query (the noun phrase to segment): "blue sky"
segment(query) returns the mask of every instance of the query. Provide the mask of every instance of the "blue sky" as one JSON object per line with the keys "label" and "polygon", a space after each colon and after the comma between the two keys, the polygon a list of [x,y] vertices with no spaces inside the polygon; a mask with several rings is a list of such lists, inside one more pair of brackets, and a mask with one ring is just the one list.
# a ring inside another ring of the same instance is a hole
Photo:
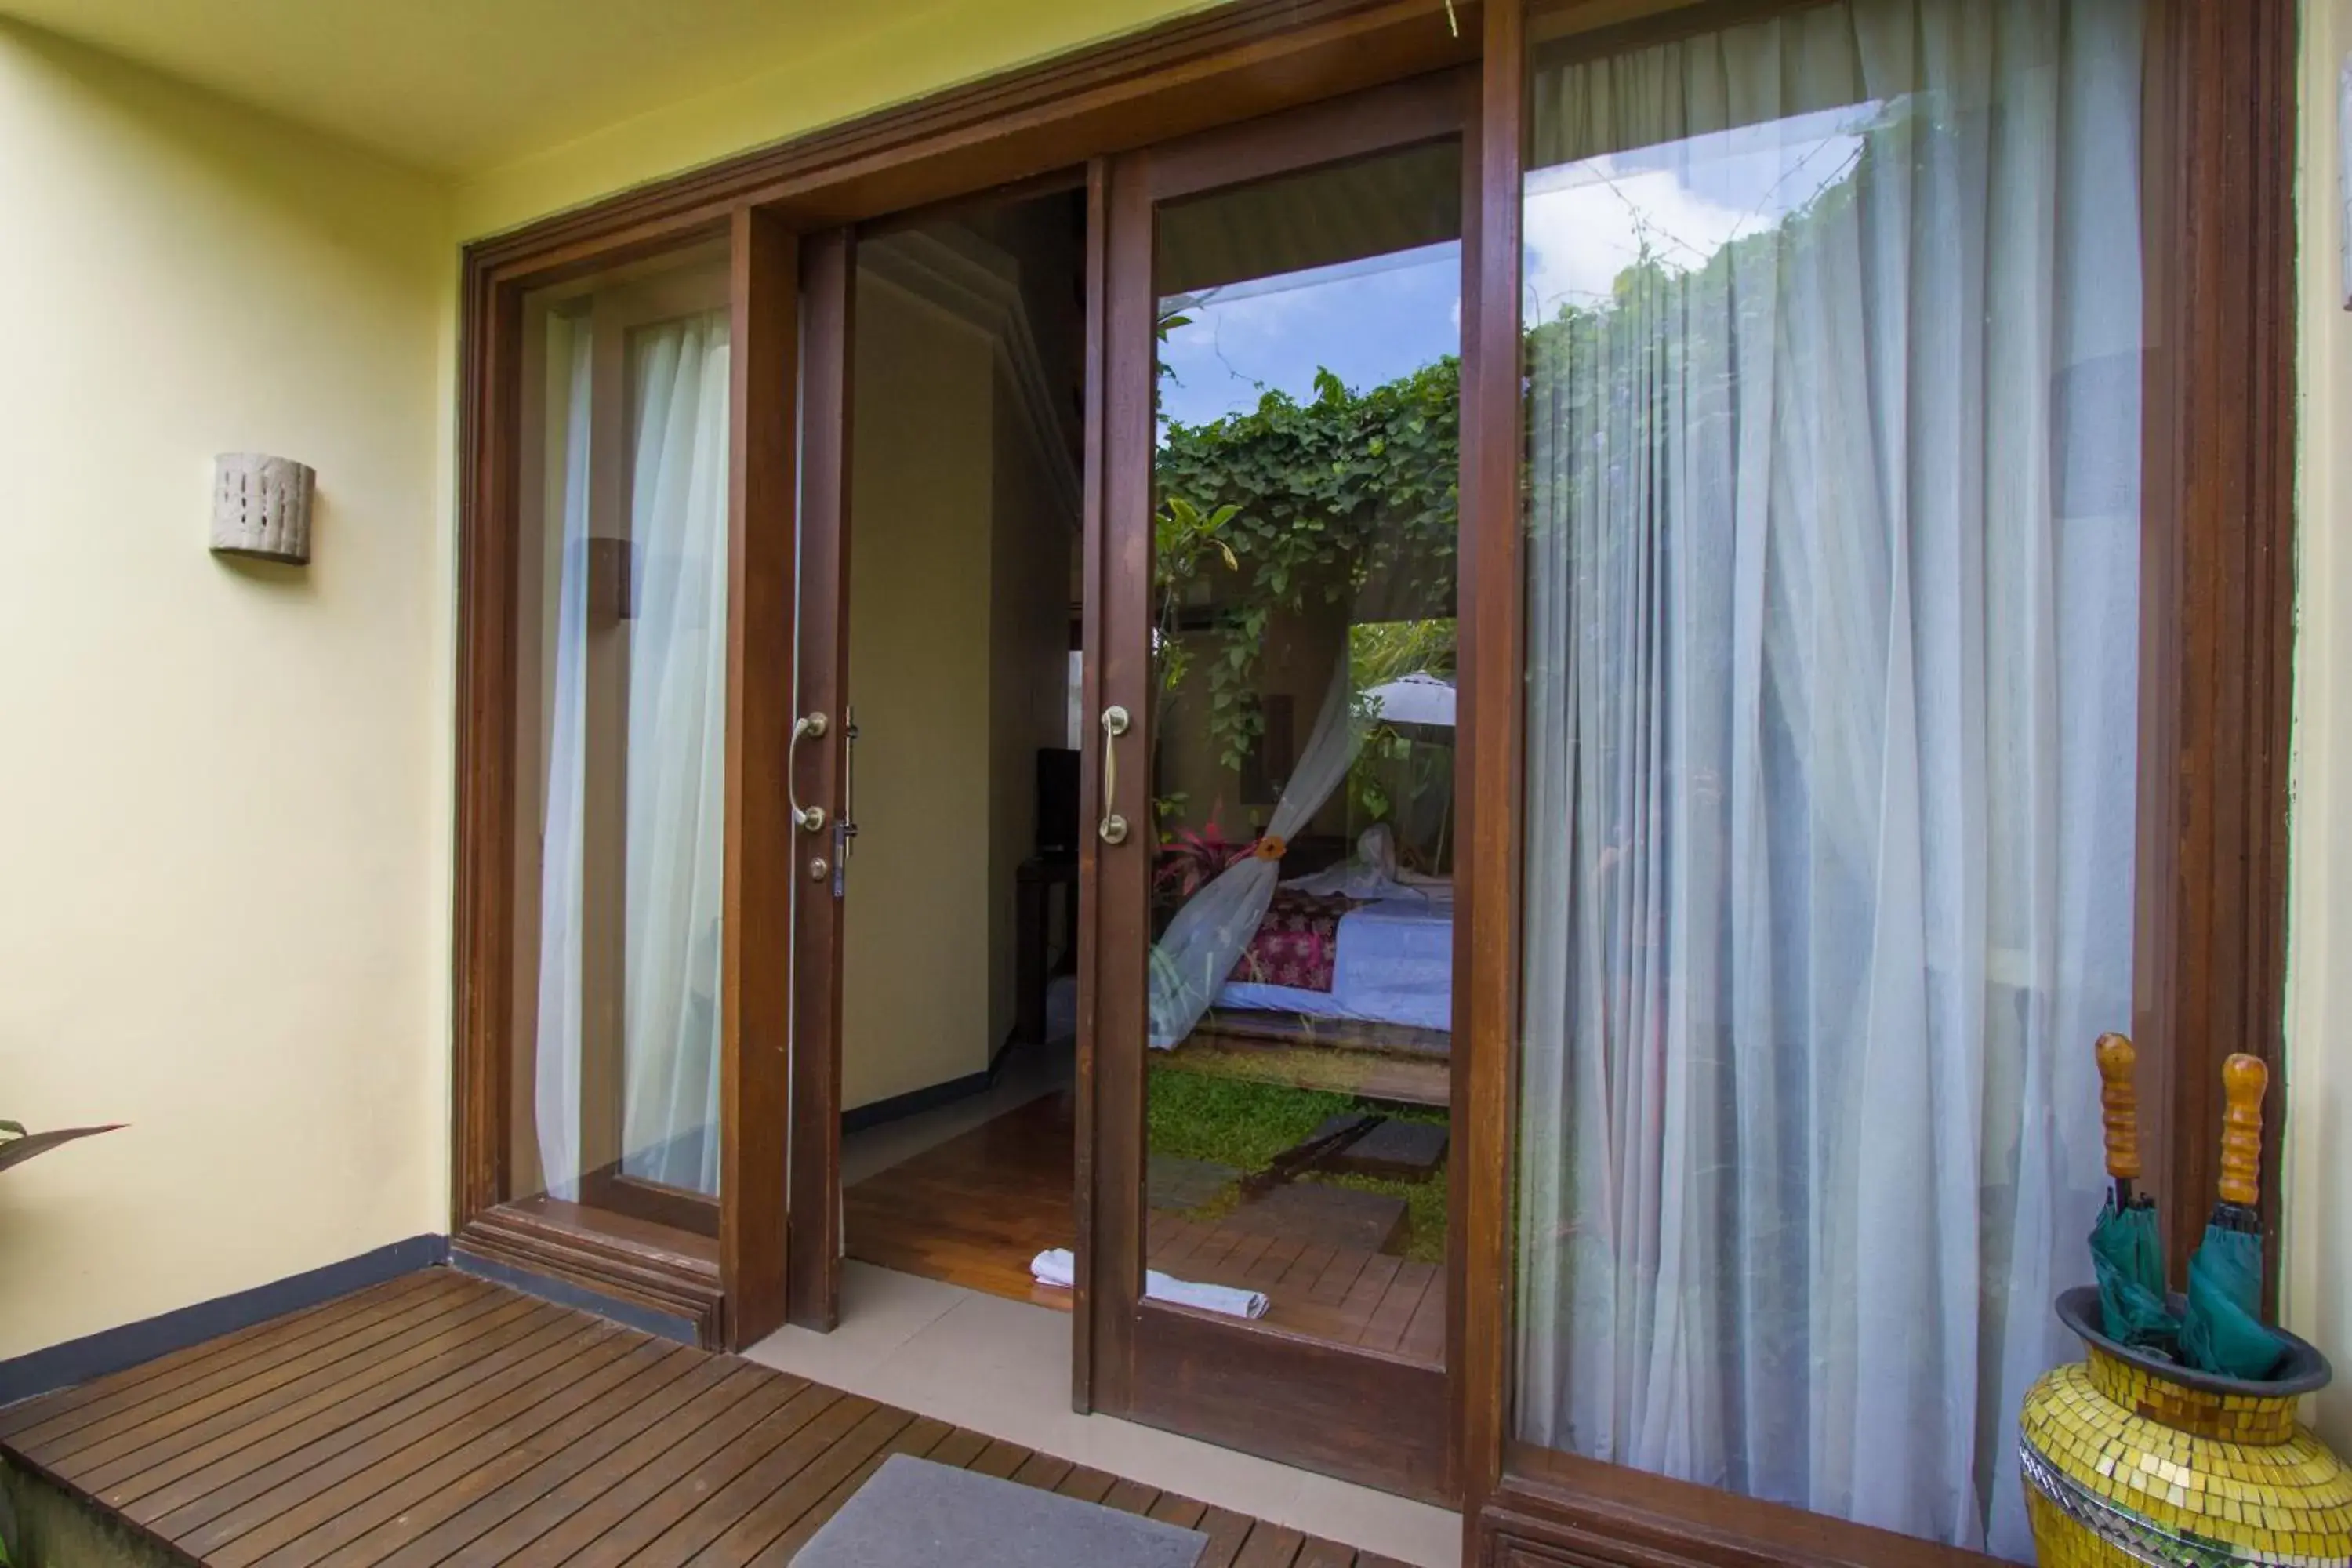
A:
{"label": "blue sky", "polygon": [[1263,390],[1276,389],[1308,401],[1318,366],[1326,367],[1358,392],[1392,379],[1459,350],[1460,249],[1454,241],[1396,254],[1206,290],[1184,310],[1192,323],[1174,331],[1161,348],[1161,362],[1174,372],[1160,386],[1162,414],[1190,425],[1255,407]]}

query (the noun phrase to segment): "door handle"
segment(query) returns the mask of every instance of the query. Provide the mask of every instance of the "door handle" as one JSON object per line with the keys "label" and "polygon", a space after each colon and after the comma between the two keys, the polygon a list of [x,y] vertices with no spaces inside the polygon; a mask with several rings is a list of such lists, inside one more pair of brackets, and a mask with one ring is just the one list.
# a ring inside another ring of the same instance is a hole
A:
{"label": "door handle", "polygon": [[802,805],[797,797],[793,769],[798,748],[803,738],[821,738],[827,732],[828,721],[823,711],[814,711],[795,721],[788,745],[786,765],[787,799],[793,819],[803,831],[815,834],[823,829],[827,819],[824,808],[819,805]]}
{"label": "door handle", "polygon": [[1101,719],[1105,738],[1103,752],[1103,815],[1098,825],[1098,835],[1104,843],[1114,846],[1122,844],[1128,837],[1129,828],[1127,819],[1114,808],[1117,778],[1116,741],[1131,728],[1130,716],[1122,706],[1113,705],[1104,710]]}

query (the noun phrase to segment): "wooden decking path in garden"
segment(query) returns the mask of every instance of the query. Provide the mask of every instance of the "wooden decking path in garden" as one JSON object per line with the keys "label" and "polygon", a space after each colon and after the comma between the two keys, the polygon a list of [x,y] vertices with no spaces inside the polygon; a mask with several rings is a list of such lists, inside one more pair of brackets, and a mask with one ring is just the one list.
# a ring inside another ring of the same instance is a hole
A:
{"label": "wooden decking path in garden", "polygon": [[688,1348],[443,1268],[433,1268],[0,1411],[0,1451],[197,1562],[220,1568],[429,1568],[435,1564],[782,1564],[889,1454],[911,1454],[1202,1530],[1211,1539],[1202,1564],[1380,1568],[1383,1560],[722,1354]]}

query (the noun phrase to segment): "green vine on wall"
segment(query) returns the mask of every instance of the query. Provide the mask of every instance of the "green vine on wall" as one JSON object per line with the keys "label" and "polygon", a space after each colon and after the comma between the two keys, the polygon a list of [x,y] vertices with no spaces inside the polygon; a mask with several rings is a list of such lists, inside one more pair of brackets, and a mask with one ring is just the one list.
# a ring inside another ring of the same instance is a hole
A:
{"label": "green vine on wall", "polygon": [[1233,582],[1210,574],[1215,609],[1202,662],[1210,698],[1209,728],[1223,767],[1240,769],[1264,731],[1258,698],[1258,667],[1275,616],[1318,604],[1356,605],[1369,583],[1410,581],[1413,599],[1423,605],[1452,605],[1458,498],[1459,365],[1451,355],[1388,383],[1354,393],[1328,370],[1318,370],[1311,402],[1267,390],[1255,409],[1196,426],[1168,420],[1154,467],[1160,497],[1160,683],[1169,694],[1193,670],[1174,620],[1213,544]]}

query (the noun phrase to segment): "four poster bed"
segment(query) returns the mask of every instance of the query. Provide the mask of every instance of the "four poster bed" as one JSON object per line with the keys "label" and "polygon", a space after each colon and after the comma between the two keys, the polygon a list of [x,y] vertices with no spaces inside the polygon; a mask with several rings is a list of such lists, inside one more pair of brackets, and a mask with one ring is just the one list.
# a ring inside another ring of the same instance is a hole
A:
{"label": "four poster bed", "polygon": [[1409,677],[1351,697],[1344,661],[1264,836],[1176,909],[1151,953],[1151,1046],[1194,1069],[1422,1104],[1445,1104],[1449,1097],[1454,899],[1450,878],[1419,873],[1400,866],[1394,829],[1383,820],[1362,832],[1347,859],[1308,874],[1282,877],[1290,835],[1303,827],[1343,784],[1370,727],[1381,723],[1452,728],[1452,687],[1432,676]]}

